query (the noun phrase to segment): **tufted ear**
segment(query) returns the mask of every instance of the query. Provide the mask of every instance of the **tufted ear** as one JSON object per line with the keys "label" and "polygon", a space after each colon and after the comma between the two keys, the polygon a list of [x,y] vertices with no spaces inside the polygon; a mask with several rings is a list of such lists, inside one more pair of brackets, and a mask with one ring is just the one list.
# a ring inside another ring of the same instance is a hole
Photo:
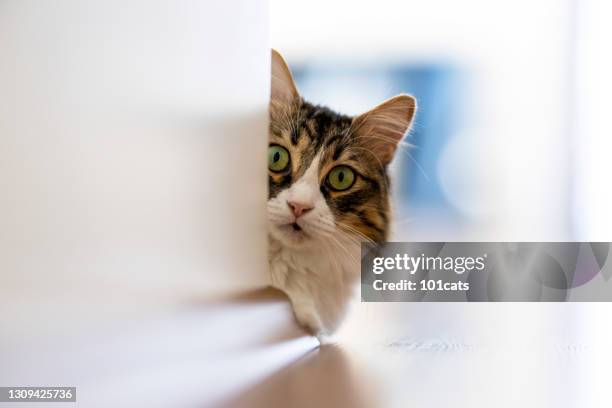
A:
{"label": "tufted ear", "polygon": [[299,96],[296,86],[290,71],[285,61],[279,52],[273,49],[272,48],[271,55],[271,98],[272,102],[288,102],[292,101]]}
{"label": "tufted ear", "polygon": [[359,143],[373,152],[383,165],[387,165],[392,159],[397,146],[406,133],[410,129],[416,110],[416,101],[414,97],[406,94],[400,94],[385,101],[369,111],[358,116],[353,119],[353,123],[354,135],[359,138]]}

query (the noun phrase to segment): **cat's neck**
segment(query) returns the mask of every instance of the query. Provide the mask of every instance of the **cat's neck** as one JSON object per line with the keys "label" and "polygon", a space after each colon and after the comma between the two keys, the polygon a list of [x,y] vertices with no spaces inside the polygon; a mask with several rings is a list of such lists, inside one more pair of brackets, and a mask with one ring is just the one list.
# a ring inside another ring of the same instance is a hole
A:
{"label": "cat's neck", "polygon": [[329,278],[347,278],[347,275],[358,275],[360,255],[360,243],[354,239],[347,240],[324,241],[317,245],[306,246],[298,248],[287,246],[270,236],[269,243],[269,262],[275,273],[310,276],[319,275]]}

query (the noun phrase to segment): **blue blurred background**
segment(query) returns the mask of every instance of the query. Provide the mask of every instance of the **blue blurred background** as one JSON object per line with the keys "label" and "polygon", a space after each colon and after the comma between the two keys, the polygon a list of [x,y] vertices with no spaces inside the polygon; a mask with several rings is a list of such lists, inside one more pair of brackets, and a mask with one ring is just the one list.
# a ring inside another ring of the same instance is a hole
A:
{"label": "blue blurred background", "polygon": [[612,191],[594,180],[611,173],[612,129],[607,113],[605,94],[612,92],[612,82],[607,73],[612,67],[612,60],[604,39],[612,37],[612,30],[603,17],[611,6],[595,0],[524,0],[491,2],[483,0],[379,1],[323,1],[271,0],[271,45],[284,54],[306,99],[350,115],[363,112],[401,91],[415,95],[419,106],[414,126],[406,141],[413,146],[399,152],[393,164],[394,198],[396,217],[394,239],[500,241],[611,240],[612,226]]}

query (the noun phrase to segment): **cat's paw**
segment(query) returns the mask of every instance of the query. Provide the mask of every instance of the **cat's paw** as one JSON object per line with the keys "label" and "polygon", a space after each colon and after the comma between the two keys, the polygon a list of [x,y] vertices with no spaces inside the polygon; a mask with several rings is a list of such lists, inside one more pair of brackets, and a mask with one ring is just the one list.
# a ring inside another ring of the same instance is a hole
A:
{"label": "cat's paw", "polygon": [[324,328],[322,323],[315,309],[311,305],[303,304],[294,305],[294,314],[299,325],[306,329],[309,333],[318,337],[322,333]]}
{"label": "cat's paw", "polygon": [[336,341],[332,335],[326,332],[321,331],[317,333],[316,332],[315,336],[321,345],[336,344]]}

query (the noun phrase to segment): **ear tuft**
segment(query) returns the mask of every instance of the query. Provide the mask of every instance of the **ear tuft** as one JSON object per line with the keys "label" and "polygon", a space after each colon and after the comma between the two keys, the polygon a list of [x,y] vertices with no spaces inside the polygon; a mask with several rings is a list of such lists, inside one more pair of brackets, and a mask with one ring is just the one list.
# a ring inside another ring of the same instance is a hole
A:
{"label": "ear tuft", "polygon": [[354,135],[359,138],[359,143],[373,152],[383,165],[387,165],[392,159],[397,146],[411,126],[416,110],[416,101],[413,96],[405,94],[400,94],[385,101],[369,111],[358,116],[353,119],[353,123]]}
{"label": "ear tuft", "polygon": [[272,102],[290,102],[299,96],[296,86],[288,66],[280,53],[272,48],[271,53],[271,98]]}

